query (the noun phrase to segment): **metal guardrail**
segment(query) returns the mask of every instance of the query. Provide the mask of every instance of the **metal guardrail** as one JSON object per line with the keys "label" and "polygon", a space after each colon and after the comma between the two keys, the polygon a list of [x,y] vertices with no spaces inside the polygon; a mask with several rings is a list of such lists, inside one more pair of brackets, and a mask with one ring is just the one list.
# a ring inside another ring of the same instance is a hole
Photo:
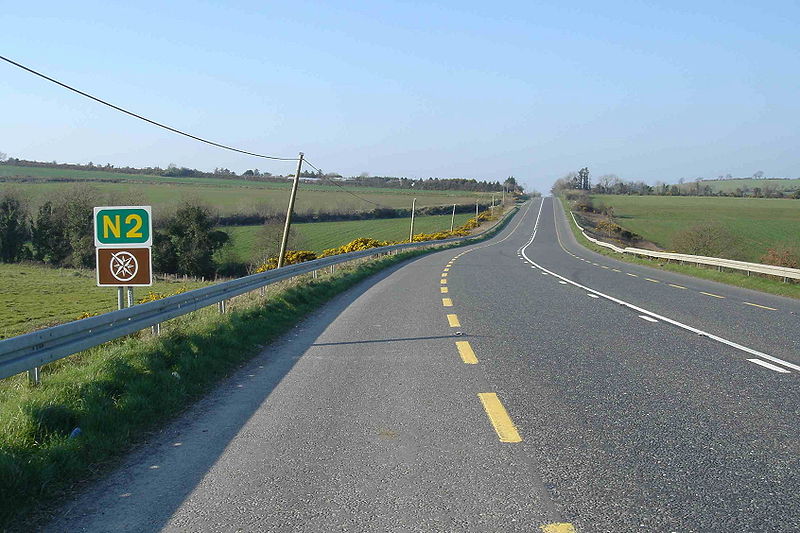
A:
{"label": "metal guardrail", "polygon": [[618,253],[625,253],[633,255],[671,260],[688,263],[693,263],[748,272],[770,275],[783,278],[800,280],[800,269],[725,259],[703,256],[665,252],[660,252],[631,247],[624,248],[590,237],[578,223],[573,213],[570,211],[573,220],[583,236],[593,243],[613,250]]}
{"label": "metal guardrail", "polygon": [[381,253],[453,243],[481,238],[495,230],[517,210],[513,208],[494,225],[479,234],[448,239],[394,245],[341,254],[254,274],[175,295],[166,298],[28,333],[0,341],[0,379],[24,372],[106,342],[156,325],[167,320],[225,301],[239,295],[256,290],[279,281],[334,265]]}

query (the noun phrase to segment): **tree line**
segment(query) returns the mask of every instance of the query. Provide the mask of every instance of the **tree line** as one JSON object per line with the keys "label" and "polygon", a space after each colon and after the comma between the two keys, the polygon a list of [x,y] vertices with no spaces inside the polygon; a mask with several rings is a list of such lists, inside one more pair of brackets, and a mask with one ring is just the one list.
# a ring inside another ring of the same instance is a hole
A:
{"label": "tree line", "polygon": [[678,184],[668,184],[658,180],[654,185],[650,185],[640,180],[624,180],[613,174],[606,174],[599,177],[592,186],[587,166],[576,172],[571,172],[556,181],[551,189],[554,194],[569,190],[582,190],[595,194],[638,195],[678,196],[754,197],[759,198],[789,198],[800,199],[800,189],[789,192],[780,190],[767,182],[762,186],[749,187],[745,185],[738,187],[731,191],[715,191],[711,185],[704,180],[698,178],[691,182],[681,179]]}
{"label": "tree line", "polygon": [[[314,172],[305,170],[300,173],[302,178],[318,179],[322,181],[336,181],[341,185],[406,189],[433,190],[459,190],[477,192],[500,192],[505,191],[523,193],[523,188],[512,175],[503,182],[460,178],[433,178],[417,179],[401,177],[371,176],[365,172],[358,176],[346,178],[336,173],[325,173],[321,170]],[[16,158],[4,158],[0,158],[0,164],[12,166],[35,168],[49,168],[84,171],[100,171],[125,174],[171,177],[183,177],[229,179],[241,179],[266,182],[284,182],[294,175],[276,175],[256,169],[249,169],[240,174],[223,167],[218,167],[211,172],[170,164],[166,169],[157,166],[140,168],[125,166],[120,167],[108,163],[104,165],[95,165],[92,161],[85,164],[77,164],[33,161]]]}

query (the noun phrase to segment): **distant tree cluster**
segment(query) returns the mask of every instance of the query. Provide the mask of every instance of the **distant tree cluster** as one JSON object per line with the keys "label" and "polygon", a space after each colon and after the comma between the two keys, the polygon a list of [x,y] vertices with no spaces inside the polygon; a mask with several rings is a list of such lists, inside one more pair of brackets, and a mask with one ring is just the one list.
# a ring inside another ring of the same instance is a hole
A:
{"label": "distant tree cluster", "polygon": [[[551,190],[555,194],[569,190],[584,190],[596,194],[637,195],[680,196],[719,196],[769,198],[791,198],[800,199],[800,189],[793,191],[784,191],[767,182],[761,187],[751,187],[744,184],[732,191],[715,191],[710,182],[716,180],[706,180],[697,178],[691,182],[681,178],[678,184],[669,184],[659,181],[654,185],[650,185],[641,180],[623,180],[614,174],[608,174],[598,177],[593,187],[588,180],[588,168],[584,167],[581,171],[569,173],[555,182]],[[763,178],[763,172],[759,171],[750,178],[738,178],[750,180]],[[718,180],[737,179],[728,177],[719,176]]]}

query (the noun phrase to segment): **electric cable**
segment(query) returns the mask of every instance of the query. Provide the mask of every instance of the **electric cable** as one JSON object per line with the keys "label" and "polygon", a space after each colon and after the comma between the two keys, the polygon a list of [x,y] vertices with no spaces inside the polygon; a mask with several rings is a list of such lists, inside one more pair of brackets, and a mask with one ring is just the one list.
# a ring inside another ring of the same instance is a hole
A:
{"label": "electric cable", "polygon": [[164,129],[213,146],[231,151],[266,159],[285,161],[297,161],[299,158],[290,158],[273,156],[256,153],[222,144],[202,138],[163,124],[110,103],[97,97],[77,89],[73,87],[5,57],[0,56],[2,60],[28,72],[60,86],[78,94],[121,112],[139,119]]}

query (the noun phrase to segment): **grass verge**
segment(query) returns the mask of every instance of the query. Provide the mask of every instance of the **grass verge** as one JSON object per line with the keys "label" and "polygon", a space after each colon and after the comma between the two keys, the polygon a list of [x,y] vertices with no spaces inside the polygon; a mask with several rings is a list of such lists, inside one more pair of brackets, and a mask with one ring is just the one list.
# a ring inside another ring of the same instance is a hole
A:
{"label": "grass verge", "polygon": [[[624,254],[619,254],[606,248],[594,244],[585,237],[570,216],[566,216],[567,220],[574,236],[581,245],[593,251],[620,261],[637,264],[705,279],[743,288],[764,292],[776,295],[800,299],[800,284],[792,283],[785,283],[755,274],[749,276],[738,272],[720,271],[693,265],[670,263],[659,260],[644,259]],[[569,213],[569,205],[565,198],[559,197],[565,212]]]}
{"label": "grass verge", "polygon": [[[271,291],[267,298],[249,295],[243,304],[234,303],[229,313],[221,315],[209,308],[170,321],[159,338],[141,334],[110,342],[45,366],[41,386],[29,387],[22,375],[0,381],[0,530],[31,529],[30,522],[21,522],[37,507],[55,505],[66,497],[72,487],[105,471],[125,452],[148,433],[178,414],[222,379],[313,311],[335,296],[377,272],[407,259],[456,245],[411,251],[347,267],[337,267],[338,274],[315,280],[307,276]],[[510,216],[489,231],[485,238],[493,236],[509,222]],[[80,427],[80,435],[71,436]]]}

